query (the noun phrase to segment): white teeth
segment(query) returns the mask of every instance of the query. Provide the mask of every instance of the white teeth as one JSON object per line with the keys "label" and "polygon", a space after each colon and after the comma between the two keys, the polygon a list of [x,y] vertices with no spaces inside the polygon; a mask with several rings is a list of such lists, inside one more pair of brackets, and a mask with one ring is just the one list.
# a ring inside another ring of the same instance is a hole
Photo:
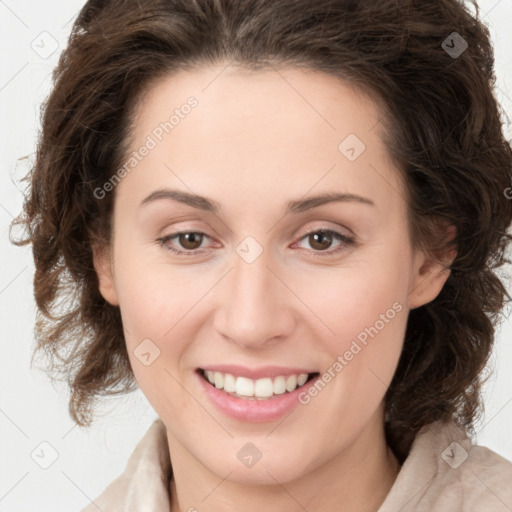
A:
{"label": "white teeth", "polygon": [[207,380],[218,389],[222,389],[228,393],[232,393],[244,397],[267,398],[273,395],[279,395],[284,393],[293,391],[297,388],[305,384],[308,378],[308,374],[291,375],[287,377],[283,376],[279,376],[273,379],[269,378],[263,378],[255,380],[244,377],[236,377],[231,374],[214,371],[206,370],[205,373]]}
{"label": "white teeth", "polygon": [[274,394],[281,394],[285,393],[286,389],[286,380],[284,376],[280,376],[274,379],[273,387],[273,390]]}
{"label": "white teeth", "polygon": [[214,372],[214,383],[216,388],[221,389],[224,387],[224,377],[222,373],[218,372]]}
{"label": "white teeth", "polygon": [[300,374],[297,379],[297,383],[299,387],[303,385],[304,385],[307,380],[308,376],[307,374]]}
{"label": "white teeth", "polygon": [[245,396],[254,396],[254,381],[250,379],[243,377],[238,377],[236,380],[235,389],[237,394]]}
{"label": "white teeth", "polygon": [[234,376],[230,374],[225,374],[224,379],[224,390],[227,392],[235,392],[236,390],[236,380]]}
{"label": "white teeth", "polygon": [[289,392],[293,391],[297,386],[297,376],[295,375],[291,375],[287,378],[286,383],[286,390]]}
{"label": "white teeth", "polygon": [[256,380],[254,388],[254,395],[258,397],[268,397],[272,396],[273,392],[273,384],[272,379],[268,378],[265,378]]}

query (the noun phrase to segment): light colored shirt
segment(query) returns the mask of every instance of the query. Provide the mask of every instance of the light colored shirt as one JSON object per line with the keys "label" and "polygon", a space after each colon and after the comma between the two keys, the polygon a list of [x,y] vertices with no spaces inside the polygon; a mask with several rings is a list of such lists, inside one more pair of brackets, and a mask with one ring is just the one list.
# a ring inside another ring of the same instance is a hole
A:
{"label": "light colored shirt", "polygon": [[[512,463],[485,447],[474,445],[464,429],[451,423],[436,422],[422,428],[418,433],[394,483],[378,512],[512,512]],[[80,512],[170,512],[169,483],[171,468],[165,425],[158,418],[150,427],[129,458],[125,471],[106,488],[103,493]]]}

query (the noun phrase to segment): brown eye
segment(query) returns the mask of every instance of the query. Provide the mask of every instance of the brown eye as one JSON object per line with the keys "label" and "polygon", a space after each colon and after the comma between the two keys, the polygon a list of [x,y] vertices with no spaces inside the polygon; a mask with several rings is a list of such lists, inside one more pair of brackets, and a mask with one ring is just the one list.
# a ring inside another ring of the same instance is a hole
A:
{"label": "brown eye", "polygon": [[312,248],[320,251],[328,249],[332,243],[333,237],[329,232],[322,231],[317,232],[308,235],[308,240]]}
{"label": "brown eye", "polygon": [[[326,229],[322,229],[310,232],[303,236],[301,240],[303,244],[305,240],[310,247],[311,254],[316,257],[323,257],[336,254],[341,253],[356,245],[356,241],[355,238],[347,236],[332,230]],[[338,245],[333,249],[329,250],[333,244],[333,241],[339,241]]]}
{"label": "brown eye", "polygon": [[204,235],[200,233],[192,232],[186,233],[181,233],[177,235],[178,242],[184,249],[191,250],[198,249],[201,245]]}
{"label": "brown eye", "polygon": [[[324,229],[326,230],[319,230],[308,233],[302,237],[301,241],[306,240],[310,246],[310,251],[313,256],[327,256],[342,252],[355,245],[355,239],[332,230]],[[158,239],[157,242],[166,249],[177,255],[190,256],[201,254],[205,251],[199,251],[204,240],[211,237],[201,232],[190,232],[184,231],[174,233]],[[332,250],[327,250],[332,246],[334,239],[340,243]]]}
{"label": "brown eye", "polygon": [[177,232],[158,239],[157,240],[163,247],[175,254],[182,255],[193,255],[200,252],[199,249],[205,237],[210,238],[202,232]]}

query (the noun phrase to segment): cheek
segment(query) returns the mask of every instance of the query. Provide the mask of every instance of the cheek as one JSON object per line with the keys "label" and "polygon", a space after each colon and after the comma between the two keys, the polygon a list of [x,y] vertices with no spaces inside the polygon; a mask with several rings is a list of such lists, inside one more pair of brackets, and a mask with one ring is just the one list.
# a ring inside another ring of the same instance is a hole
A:
{"label": "cheek", "polygon": [[116,265],[116,287],[124,323],[126,328],[148,337],[162,338],[187,312],[204,294],[204,283],[193,274],[192,265],[186,269],[177,267],[173,270],[167,262],[155,261],[154,255],[149,254],[146,258],[142,253],[139,257],[125,258]]}
{"label": "cheek", "polygon": [[[387,337],[386,332],[394,339],[396,332],[401,332],[406,302],[408,278],[406,274],[400,271],[400,265],[386,265],[381,257],[380,264],[369,260],[349,268],[343,268],[317,279],[303,282],[300,295],[308,298],[307,303],[309,308],[321,321],[319,329],[324,333],[322,337],[328,345],[330,353],[348,350],[352,340],[357,339],[364,343],[365,339],[370,337],[369,329],[374,336],[376,327],[381,339]],[[311,282],[316,283],[312,287]]]}
{"label": "cheek", "polygon": [[182,415],[191,405],[179,383],[182,379],[180,365],[187,366],[186,356],[188,346],[193,338],[190,329],[189,315],[194,313],[191,309],[205,292],[198,287],[194,289],[194,281],[174,279],[170,279],[170,273],[157,265],[131,265],[126,261],[118,266],[117,278],[119,282],[120,305],[127,349],[135,378],[141,390],[157,412],[163,415],[169,408],[169,403],[173,404],[173,410],[180,411]]}
{"label": "cheek", "polygon": [[[330,380],[328,386],[332,386],[334,396],[344,396],[345,406],[339,408],[342,417],[348,408],[358,414],[369,413],[377,406],[391,381],[400,357],[408,316],[407,304],[408,276],[404,262],[396,263],[399,256],[396,252],[380,247],[375,252],[375,257],[359,261],[350,268],[345,268],[334,272],[317,287],[317,292],[309,296],[312,300],[307,304],[322,320],[318,331],[324,357],[324,377]],[[333,406],[333,410],[338,410],[337,406]]]}
{"label": "cheek", "polygon": [[[157,387],[158,382],[173,380],[166,370],[174,375],[176,371],[171,365],[173,361],[179,362],[180,354],[184,351],[187,338],[180,332],[188,311],[194,302],[194,298],[200,291],[195,292],[190,288],[190,284],[178,279],[171,279],[170,271],[165,272],[160,263],[149,263],[142,258],[132,257],[119,260],[116,265],[116,287],[125,335],[127,349],[136,380],[145,393],[151,396],[151,387]],[[172,338],[172,343],[164,342]]]}

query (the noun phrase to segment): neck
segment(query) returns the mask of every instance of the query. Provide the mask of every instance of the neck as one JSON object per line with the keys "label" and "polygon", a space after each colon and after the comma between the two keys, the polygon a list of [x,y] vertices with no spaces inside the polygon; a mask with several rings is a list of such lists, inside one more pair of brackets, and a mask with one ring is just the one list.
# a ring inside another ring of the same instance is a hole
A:
{"label": "neck", "polygon": [[351,445],[314,470],[306,472],[298,479],[268,485],[239,483],[229,480],[229,475],[216,475],[211,472],[173,439],[169,439],[170,452],[172,453],[173,477],[170,482],[171,512],[187,512],[197,510],[203,512],[212,512],[220,510],[224,512],[238,511],[253,512],[264,510],[271,512],[291,511],[328,512],[355,510],[362,512],[376,512],[388,494],[400,470],[400,464],[385,440],[383,415],[379,414],[375,417],[380,421],[372,421],[366,425]]}

